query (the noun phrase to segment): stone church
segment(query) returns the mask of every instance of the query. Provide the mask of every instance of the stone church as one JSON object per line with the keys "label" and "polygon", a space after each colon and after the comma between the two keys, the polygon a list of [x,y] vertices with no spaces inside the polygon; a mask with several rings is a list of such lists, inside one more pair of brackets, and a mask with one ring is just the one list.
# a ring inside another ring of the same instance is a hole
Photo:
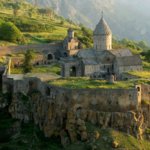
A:
{"label": "stone church", "polygon": [[110,28],[103,17],[102,17],[100,21],[97,25],[95,29],[93,34],[94,46],[93,48],[83,49],[79,50],[73,57],[69,57],[61,59],[62,69],[61,73],[63,77],[78,76],[88,76],[98,78],[104,78],[107,76],[114,75],[118,78],[122,73],[130,71],[139,71],[143,69],[142,66],[142,61],[139,55],[133,55],[130,50],[126,49],[113,49],[112,46],[112,33]]}

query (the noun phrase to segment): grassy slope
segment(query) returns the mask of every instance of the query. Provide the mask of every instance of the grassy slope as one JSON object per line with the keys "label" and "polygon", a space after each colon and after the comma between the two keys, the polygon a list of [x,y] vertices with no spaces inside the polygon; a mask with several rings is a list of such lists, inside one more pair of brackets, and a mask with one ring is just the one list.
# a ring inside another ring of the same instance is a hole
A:
{"label": "grassy slope", "polygon": [[[3,7],[5,8],[0,8],[0,19],[2,19],[6,21],[11,21],[18,26],[19,22],[34,24],[34,25],[37,24],[43,26],[43,27],[40,29],[44,31],[41,31],[27,32],[29,31],[23,32],[23,34],[25,38],[25,43],[28,44],[32,44],[47,43],[53,41],[63,40],[66,35],[67,31],[70,26],[74,28],[78,32],[80,28],[79,27],[79,26],[72,24],[66,20],[57,16],[57,15],[53,18],[48,17],[50,16],[43,16],[37,13],[34,13],[31,18],[26,14],[28,13],[30,8],[32,8],[32,6],[28,5],[28,7],[24,9],[19,10],[19,12],[18,16],[15,17],[13,14],[13,10],[11,8]],[[6,41],[0,41],[0,45],[2,46],[9,45],[14,45],[14,43],[4,42]],[[45,31],[44,30],[44,26],[48,26],[47,27],[47,31]],[[63,20],[63,24],[61,23]]]}

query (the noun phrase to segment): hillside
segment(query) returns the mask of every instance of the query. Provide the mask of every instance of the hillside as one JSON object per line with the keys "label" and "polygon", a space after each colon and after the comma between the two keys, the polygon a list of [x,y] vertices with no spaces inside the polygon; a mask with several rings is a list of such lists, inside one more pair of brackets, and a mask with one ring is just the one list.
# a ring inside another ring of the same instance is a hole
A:
{"label": "hillside", "polygon": [[[46,7],[50,7],[54,8],[57,13],[62,15],[67,18],[70,18],[76,22],[81,23],[89,27],[94,28],[97,23],[98,22],[101,15],[101,12],[103,9],[106,20],[110,22],[109,23],[115,36],[119,37],[120,38],[127,38],[135,40],[142,40],[146,41],[150,44],[150,38],[149,40],[150,35],[149,26],[150,26],[149,15],[150,15],[149,8],[149,0],[145,0],[144,2],[140,0],[133,1],[125,0],[103,0],[105,1],[99,0],[85,0],[79,1],[81,0],[76,0],[76,2],[73,0],[36,0],[36,4],[40,6]],[[30,2],[35,3],[35,0],[27,0]]]}
{"label": "hillside", "polygon": [[[57,15],[56,15],[52,9],[44,9],[37,7],[35,7],[32,5],[23,1],[17,3],[12,0],[8,2],[4,1],[5,0],[0,0],[1,3],[0,8],[0,21],[11,22],[15,24],[18,29],[22,32],[23,36],[22,40],[21,41],[17,43],[13,43],[6,41],[0,41],[0,46],[22,44],[36,44],[53,42],[63,40],[65,37],[67,33],[68,28],[73,28],[81,39],[84,34],[81,29],[81,27],[75,24],[71,21]],[[84,43],[86,46],[86,41]]]}
{"label": "hillside", "polygon": [[[2,41],[4,40],[0,40],[0,46],[18,45],[35,44],[41,44],[59,41],[64,39],[67,33],[68,28],[70,28],[70,27],[74,29],[77,37],[82,43],[83,48],[88,47],[92,47],[93,42],[92,35],[92,30],[89,29],[81,25],[78,25],[68,19],[64,19],[63,17],[59,16],[55,13],[53,9],[49,8],[44,9],[39,7],[36,7],[28,3],[23,0],[17,3],[13,0],[9,0],[11,1],[7,2],[4,0],[0,0],[1,4],[0,5],[0,21],[11,22],[19,29],[22,34],[23,35],[21,40],[16,42],[9,42],[8,40]],[[138,54],[142,54],[142,56],[143,60],[147,59],[149,63],[149,53],[142,52],[150,49],[146,44],[146,43],[142,41],[138,42],[132,41],[133,40],[124,39],[120,41],[119,42],[117,38],[114,38],[113,43],[113,48],[127,48],[131,49],[133,53]],[[144,62],[144,64],[145,68],[149,69],[150,64],[146,62]],[[44,3],[39,3],[43,5],[47,4],[47,6],[52,4],[50,3],[45,3],[49,1],[41,1]],[[99,17],[99,15],[94,15],[93,13],[93,17]],[[114,5],[114,2],[110,4]],[[106,7],[107,2],[104,6]],[[77,4],[80,5],[80,3]],[[66,12],[67,14],[67,9]]]}

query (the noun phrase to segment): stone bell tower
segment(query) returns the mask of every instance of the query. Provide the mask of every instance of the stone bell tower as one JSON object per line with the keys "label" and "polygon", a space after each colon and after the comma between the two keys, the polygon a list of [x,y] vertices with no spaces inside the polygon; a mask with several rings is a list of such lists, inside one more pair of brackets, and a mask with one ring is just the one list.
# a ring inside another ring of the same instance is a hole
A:
{"label": "stone bell tower", "polygon": [[74,30],[70,28],[68,30],[68,38],[72,39],[73,37],[74,39]]}
{"label": "stone bell tower", "polygon": [[112,34],[111,30],[106,22],[103,17],[103,13],[102,16],[102,17],[100,21],[97,25],[94,31],[93,35],[94,45],[94,49],[97,50],[111,50],[112,48]]}

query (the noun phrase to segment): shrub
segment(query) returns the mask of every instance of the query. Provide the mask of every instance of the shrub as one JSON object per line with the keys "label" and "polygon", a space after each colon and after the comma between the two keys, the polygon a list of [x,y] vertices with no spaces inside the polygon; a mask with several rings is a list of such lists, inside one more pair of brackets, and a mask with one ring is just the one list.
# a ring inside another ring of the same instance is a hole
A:
{"label": "shrub", "polygon": [[28,73],[32,71],[33,67],[32,62],[33,57],[34,59],[34,54],[33,50],[27,50],[24,56],[23,69],[24,74],[25,73]]}
{"label": "shrub", "polygon": [[1,22],[0,25],[0,31],[1,35],[0,33],[0,39],[3,40],[11,42],[17,42],[21,40],[22,39],[22,35],[20,31],[13,23],[9,22]]}

